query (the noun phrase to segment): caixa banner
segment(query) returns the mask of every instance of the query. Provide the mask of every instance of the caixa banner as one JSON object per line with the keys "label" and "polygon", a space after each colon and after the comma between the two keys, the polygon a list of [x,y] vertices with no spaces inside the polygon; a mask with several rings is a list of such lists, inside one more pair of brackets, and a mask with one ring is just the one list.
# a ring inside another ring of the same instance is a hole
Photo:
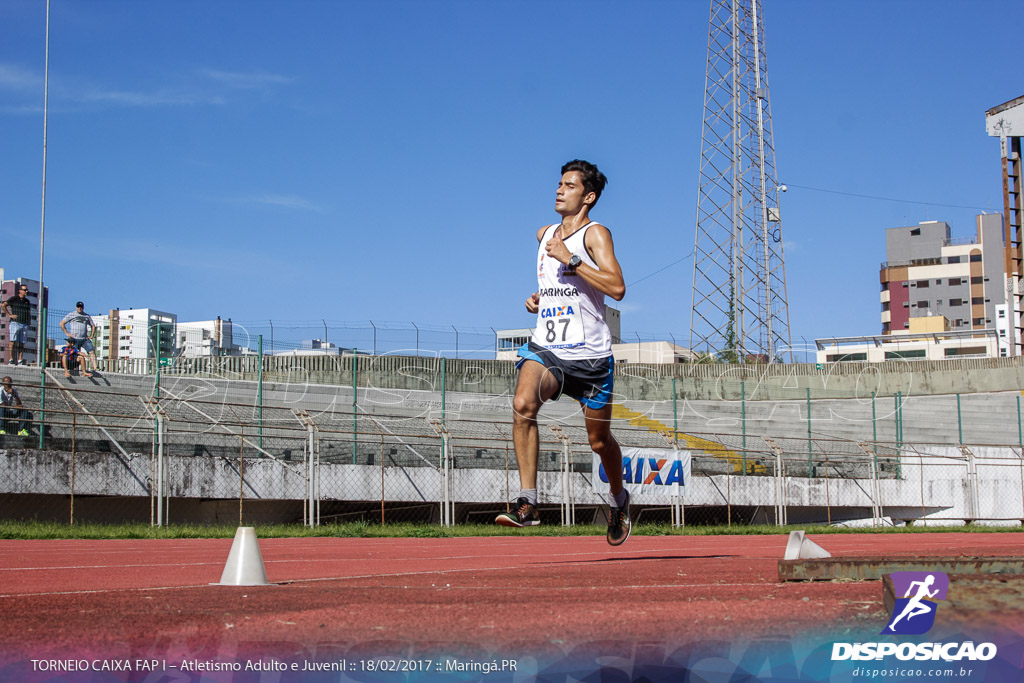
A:
{"label": "caixa banner", "polygon": [[[632,494],[661,494],[671,496],[682,494],[685,486],[689,484],[691,473],[691,455],[689,451],[662,449],[622,448],[623,462],[623,482]],[[605,493],[610,490],[606,471],[601,463],[599,456],[595,453],[593,457],[593,468],[599,475],[593,479],[593,490],[597,493]]]}

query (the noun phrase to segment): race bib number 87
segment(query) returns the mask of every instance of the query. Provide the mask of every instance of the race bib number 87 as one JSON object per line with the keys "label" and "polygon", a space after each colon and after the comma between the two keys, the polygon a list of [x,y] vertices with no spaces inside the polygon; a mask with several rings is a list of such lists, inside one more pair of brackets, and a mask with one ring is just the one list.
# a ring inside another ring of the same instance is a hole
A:
{"label": "race bib number 87", "polygon": [[544,305],[539,311],[535,339],[540,340],[542,346],[549,348],[572,348],[584,345],[585,341],[582,314],[578,299],[556,301],[546,300]]}

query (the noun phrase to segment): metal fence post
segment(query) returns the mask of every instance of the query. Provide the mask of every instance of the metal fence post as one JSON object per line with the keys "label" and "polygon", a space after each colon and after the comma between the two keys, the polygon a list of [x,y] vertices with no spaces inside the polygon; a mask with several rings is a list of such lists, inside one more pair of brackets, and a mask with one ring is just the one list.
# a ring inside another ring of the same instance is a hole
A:
{"label": "metal fence post", "polygon": [[239,441],[239,526],[243,526],[244,512],[244,436],[240,434]]}
{"label": "metal fence post", "polygon": [[894,392],[894,409],[895,431],[895,439],[898,451],[900,445],[900,437],[901,433],[900,420],[900,392]]}
{"label": "metal fence post", "polygon": [[76,448],[77,414],[72,408],[72,430],[71,451],[70,484],[70,509],[69,507],[70,516],[69,525],[74,526],[74,504],[75,492],[76,470]]}
{"label": "metal fence post", "polygon": [[877,443],[878,439],[877,430],[876,403],[876,392],[872,392],[871,397],[872,416],[873,436],[873,447],[876,458],[877,456]]}
{"label": "metal fence post", "polygon": [[442,357],[441,360],[441,422],[443,426],[445,423],[446,401],[446,358]]}
{"label": "metal fence post", "polygon": [[956,395],[957,409],[958,435],[959,439],[958,442],[962,447],[963,443],[962,415],[961,408],[961,396],[958,392]]}
{"label": "metal fence post", "polygon": [[746,417],[745,394],[745,381],[741,381],[741,426],[743,453],[742,458],[743,470],[743,474],[747,475],[747,450]]}
{"label": "metal fence post", "polygon": [[813,448],[812,433],[811,410],[811,400],[809,386],[806,390],[807,414],[807,427],[808,449],[808,477],[811,478],[815,476],[815,469],[813,465]]}
{"label": "metal fence post", "polygon": [[358,441],[357,420],[357,397],[358,375],[358,350],[354,347],[352,351],[352,372],[353,376],[352,383],[353,397],[352,401],[353,423],[352,446],[352,464],[357,464],[357,445]]}
{"label": "metal fence post", "polygon": [[263,335],[258,335],[258,359],[259,363],[258,372],[258,443],[260,448],[263,449],[263,367],[264,363],[263,344]]}
{"label": "metal fence post", "polygon": [[315,437],[313,424],[311,420],[307,424],[308,453],[307,464],[308,479],[307,482],[307,497],[308,501],[306,525],[312,529],[315,525],[315,480],[314,443]]}
{"label": "metal fence post", "polygon": [[673,404],[673,439],[675,447],[678,448],[678,420],[677,397],[677,379],[673,377],[672,382]]}
{"label": "metal fence post", "polygon": [[[46,365],[46,325],[48,308],[43,308],[41,313],[38,314],[40,330],[40,334],[37,340],[37,358],[40,362],[40,384],[41,388],[40,403],[40,410],[39,433],[38,441],[40,450],[44,447],[44,440],[46,428],[46,377],[45,373]],[[40,291],[40,302],[44,293]],[[41,343],[43,347],[41,354],[39,347]]]}
{"label": "metal fence post", "polygon": [[157,427],[157,456],[156,479],[156,525],[160,527],[164,526],[164,465],[164,440],[162,416],[157,405],[156,419]]}

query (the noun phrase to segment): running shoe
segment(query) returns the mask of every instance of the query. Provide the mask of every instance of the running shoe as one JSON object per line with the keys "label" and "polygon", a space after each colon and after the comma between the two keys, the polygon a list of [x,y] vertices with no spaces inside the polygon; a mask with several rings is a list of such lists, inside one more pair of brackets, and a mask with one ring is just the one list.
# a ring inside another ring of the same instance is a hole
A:
{"label": "running shoe", "polygon": [[630,501],[629,491],[624,489],[626,493],[626,499],[625,503],[621,508],[613,506],[610,507],[609,516],[609,521],[606,538],[608,543],[613,546],[621,545],[629,537],[631,529],[631,520],[629,515]]}
{"label": "running shoe", "polygon": [[495,521],[498,525],[514,527],[536,526],[541,524],[536,506],[532,504],[524,497],[520,497],[515,502],[512,510],[498,515]]}

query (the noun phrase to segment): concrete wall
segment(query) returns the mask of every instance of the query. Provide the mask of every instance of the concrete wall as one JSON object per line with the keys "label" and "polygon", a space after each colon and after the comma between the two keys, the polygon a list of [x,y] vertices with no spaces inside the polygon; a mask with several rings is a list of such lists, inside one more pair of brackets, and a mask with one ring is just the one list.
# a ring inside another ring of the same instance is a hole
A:
{"label": "concrete wall", "polygon": [[[616,366],[616,392],[629,400],[671,399],[674,379],[676,396],[699,399],[739,399],[742,381],[751,400],[777,400],[795,397],[810,388],[813,398],[869,397],[871,392],[891,395],[898,391],[914,395],[1024,390],[1024,360],[1018,358],[933,361],[900,360],[881,363],[781,364],[769,365],[681,364],[668,365],[629,363]],[[512,361],[444,360],[424,357],[379,356],[359,358],[355,373],[360,387],[441,391],[443,377],[446,391],[500,395],[514,393],[516,372]],[[263,388],[293,394],[309,385],[351,387],[353,378],[352,357],[264,357]],[[259,377],[257,357],[175,359],[175,366],[161,369],[161,383],[165,385],[179,378],[227,379],[254,383]],[[112,364],[104,381],[113,384],[129,381],[135,384],[154,386],[153,369],[142,363]],[[27,383],[38,383],[38,371],[17,369]]]}
{"label": "concrete wall", "polygon": [[[1024,470],[1018,450],[993,448],[977,451],[971,465],[958,448],[940,447],[904,451],[900,478],[880,480],[718,475],[693,477],[682,499],[687,507],[724,506],[772,508],[781,503],[788,508],[790,521],[833,521],[864,516],[874,501],[881,505],[883,515],[896,518],[987,518],[1024,519]],[[223,458],[187,458],[167,457],[168,479],[167,494],[174,498],[222,502],[207,511],[216,519],[232,517],[233,502],[243,497],[250,512],[272,520],[268,502],[301,500],[306,493],[303,463],[285,463],[264,459],[247,461],[243,483],[236,463]],[[437,470],[427,467],[383,468],[360,465],[322,464],[319,481],[324,500],[381,501],[382,477],[386,501],[434,504],[440,499],[441,481]],[[120,505],[123,499],[138,501],[148,497],[152,463],[149,455],[78,454],[76,458],[74,495],[94,501],[96,496],[110,496],[108,506]],[[71,492],[71,453],[48,451],[0,450],[0,500],[10,500],[10,496],[68,496]],[[453,471],[451,492],[456,503],[501,505],[512,495],[504,471],[465,468]],[[603,506],[606,501],[592,490],[590,472],[571,473],[575,503],[581,506]],[[562,501],[562,481],[558,472],[540,472],[537,492],[542,503],[550,504]],[[637,494],[633,501],[636,506],[668,506],[671,499],[654,494]],[[295,506],[280,509],[285,516],[295,516]]]}

